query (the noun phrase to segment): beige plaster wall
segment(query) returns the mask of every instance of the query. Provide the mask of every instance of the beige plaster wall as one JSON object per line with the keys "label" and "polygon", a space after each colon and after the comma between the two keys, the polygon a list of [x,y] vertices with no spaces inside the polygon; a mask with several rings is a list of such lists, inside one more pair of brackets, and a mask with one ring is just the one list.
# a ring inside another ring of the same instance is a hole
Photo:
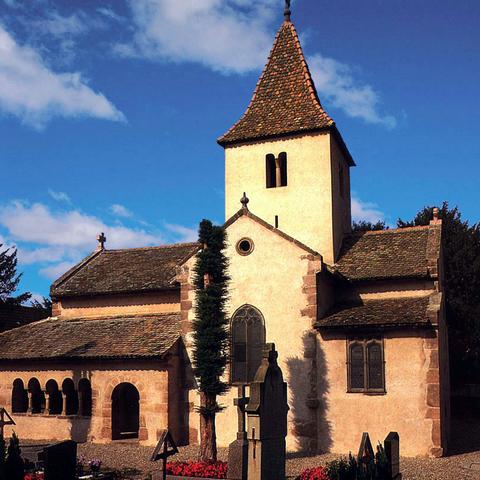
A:
{"label": "beige plaster wall", "polygon": [[101,364],[86,364],[81,367],[72,365],[64,365],[57,367],[53,365],[22,370],[22,366],[3,367],[0,371],[0,405],[5,405],[10,413],[13,381],[18,378],[22,379],[26,388],[30,378],[37,378],[44,391],[48,380],[54,379],[60,387],[66,378],[72,378],[76,386],[80,378],[89,378],[92,386],[92,417],[34,414],[11,414],[17,425],[6,429],[6,434],[10,435],[14,429],[21,439],[48,440],[58,440],[72,438],[77,441],[91,441],[97,443],[111,443],[111,396],[115,387],[122,382],[132,383],[140,393],[140,423],[139,440],[142,445],[156,445],[158,432],[168,426],[169,373],[174,376],[178,375],[174,369],[154,362],[133,363],[123,362],[122,364],[105,362]]}
{"label": "beige plaster wall", "polygon": [[[287,449],[298,450],[302,447],[302,438],[294,434],[299,424],[305,423],[308,419],[309,413],[305,404],[310,386],[303,355],[306,332],[310,329],[311,320],[300,312],[307,306],[307,297],[303,289],[303,277],[307,274],[309,265],[308,253],[302,249],[252,220],[244,216],[227,228],[228,242],[227,254],[230,259],[230,274],[232,278],[230,286],[230,298],[228,309],[231,315],[244,304],[251,304],[261,311],[265,319],[267,342],[274,342],[279,354],[279,364],[289,385],[289,402],[291,409],[289,415],[289,434],[287,438]],[[233,387],[229,393],[218,401],[228,408],[217,416],[217,435],[219,445],[226,446],[236,438],[237,426],[237,414],[232,402],[238,391]],[[253,240],[255,247],[253,253],[247,256],[241,256],[236,251],[236,242],[245,236]],[[198,415],[190,416],[192,428],[198,428]],[[192,389],[191,398],[198,406],[198,397]]]}
{"label": "beige plaster wall", "polygon": [[[321,254],[327,263],[334,263],[332,186],[331,137],[329,133],[320,133],[225,148],[225,176],[226,216],[227,220],[241,208],[240,199],[245,191],[250,200],[249,207],[251,211],[274,226],[275,214],[279,216],[279,228]],[[265,158],[268,153],[277,156],[282,152],[286,152],[288,157],[288,183],[286,187],[266,189],[266,175]]]}
{"label": "beige plaster wall", "polygon": [[117,315],[154,314],[161,313],[180,312],[180,289],[174,290],[162,291],[149,293],[129,294],[120,294],[104,295],[85,297],[74,297],[64,298],[56,302],[56,310],[54,314],[67,318],[83,317],[82,318]]}
{"label": "beige plaster wall", "polygon": [[426,379],[429,366],[424,339],[416,333],[409,334],[399,332],[384,334],[385,373],[386,395],[368,395],[360,393],[347,393],[346,336],[330,337],[326,334],[318,336],[318,345],[317,358],[319,375],[318,384],[322,399],[318,413],[319,417],[319,447],[338,453],[357,452],[363,431],[368,431],[372,442],[383,441],[390,431],[396,431],[400,434],[401,455],[408,456],[429,455],[432,447],[432,419],[427,419],[427,396]]}

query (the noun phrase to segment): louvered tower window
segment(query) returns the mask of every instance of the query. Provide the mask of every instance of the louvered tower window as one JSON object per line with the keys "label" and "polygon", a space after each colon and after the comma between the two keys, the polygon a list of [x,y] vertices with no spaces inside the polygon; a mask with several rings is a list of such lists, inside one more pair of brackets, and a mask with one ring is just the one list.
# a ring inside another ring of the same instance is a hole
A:
{"label": "louvered tower window", "polygon": [[265,326],[263,317],[259,310],[250,305],[244,305],[236,311],[232,318],[231,325],[231,383],[238,384],[248,383],[253,381],[256,372],[261,363],[262,355],[262,350],[265,343]]}
{"label": "louvered tower window", "polygon": [[385,368],[383,342],[381,339],[353,339],[348,341],[347,346],[347,362],[348,392],[357,393],[385,393]]}

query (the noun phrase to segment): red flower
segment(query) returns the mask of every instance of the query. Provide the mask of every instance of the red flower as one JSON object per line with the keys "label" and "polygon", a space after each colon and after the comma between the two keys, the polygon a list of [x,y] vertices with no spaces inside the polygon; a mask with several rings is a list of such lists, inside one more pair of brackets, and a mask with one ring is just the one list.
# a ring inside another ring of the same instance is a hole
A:
{"label": "red flower", "polygon": [[180,476],[221,479],[227,479],[227,469],[228,467],[226,462],[194,462],[167,462],[167,474]]}
{"label": "red flower", "polygon": [[322,467],[315,467],[317,468],[312,468],[304,470],[301,474],[302,475],[298,476],[296,480],[329,480],[329,478],[325,472],[324,468]]}

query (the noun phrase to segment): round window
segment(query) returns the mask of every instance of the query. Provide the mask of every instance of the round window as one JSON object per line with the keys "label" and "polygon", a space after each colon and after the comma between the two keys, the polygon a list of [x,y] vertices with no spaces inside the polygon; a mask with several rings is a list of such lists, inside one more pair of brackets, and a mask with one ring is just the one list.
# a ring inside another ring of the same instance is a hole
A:
{"label": "round window", "polygon": [[237,252],[241,255],[248,255],[253,252],[254,246],[253,241],[247,238],[243,238],[237,242],[237,247],[236,245]]}

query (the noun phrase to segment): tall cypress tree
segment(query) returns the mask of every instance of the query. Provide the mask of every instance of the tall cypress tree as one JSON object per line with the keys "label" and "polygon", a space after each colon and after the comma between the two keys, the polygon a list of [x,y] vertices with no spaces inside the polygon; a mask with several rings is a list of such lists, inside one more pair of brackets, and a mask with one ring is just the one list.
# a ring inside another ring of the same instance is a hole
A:
{"label": "tall cypress tree", "polygon": [[222,227],[212,225],[210,221],[204,220],[200,223],[199,234],[199,241],[204,248],[198,253],[193,279],[196,295],[195,318],[193,322],[194,336],[193,359],[194,373],[198,380],[200,393],[200,419],[201,441],[200,460],[207,461],[217,459],[217,453],[215,423],[215,416],[222,408],[217,401],[217,397],[228,390],[228,385],[222,379],[228,360],[228,321],[226,310],[229,277],[227,272],[228,266],[228,261],[224,253],[226,242],[226,233]]}

